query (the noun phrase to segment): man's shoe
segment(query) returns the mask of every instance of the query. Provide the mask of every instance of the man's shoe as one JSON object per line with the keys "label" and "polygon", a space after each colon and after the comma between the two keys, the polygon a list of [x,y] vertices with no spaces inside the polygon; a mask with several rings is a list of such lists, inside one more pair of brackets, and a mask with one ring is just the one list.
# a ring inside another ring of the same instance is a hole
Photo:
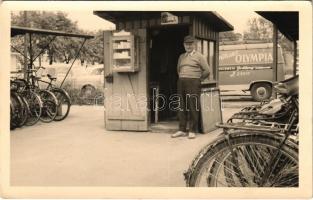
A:
{"label": "man's shoe", "polygon": [[178,131],[170,136],[173,138],[185,136],[187,136],[187,133],[182,131]]}
{"label": "man's shoe", "polygon": [[189,132],[188,137],[190,139],[194,139],[196,136],[196,134],[192,132]]}

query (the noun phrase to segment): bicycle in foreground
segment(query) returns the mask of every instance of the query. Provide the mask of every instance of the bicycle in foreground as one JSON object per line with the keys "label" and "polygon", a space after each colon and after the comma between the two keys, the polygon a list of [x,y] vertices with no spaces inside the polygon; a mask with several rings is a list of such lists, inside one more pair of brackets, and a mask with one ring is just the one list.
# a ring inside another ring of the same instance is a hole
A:
{"label": "bicycle in foreground", "polygon": [[217,127],[223,128],[222,134],[213,142],[200,151],[189,168],[184,174],[187,186],[194,187],[297,187],[299,183],[298,162],[298,117],[299,113],[298,104],[298,76],[281,82],[274,87],[277,92],[281,95],[280,98],[255,106],[246,107],[239,112],[235,114],[225,123],[218,124]]}

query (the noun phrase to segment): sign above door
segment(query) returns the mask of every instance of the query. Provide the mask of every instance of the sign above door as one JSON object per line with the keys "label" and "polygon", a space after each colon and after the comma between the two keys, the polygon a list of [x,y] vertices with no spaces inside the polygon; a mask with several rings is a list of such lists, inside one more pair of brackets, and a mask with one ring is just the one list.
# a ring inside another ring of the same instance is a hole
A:
{"label": "sign above door", "polygon": [[162,12],[161,15],[161,25],[174,24],[178,24],[178,17],[168,12]]}

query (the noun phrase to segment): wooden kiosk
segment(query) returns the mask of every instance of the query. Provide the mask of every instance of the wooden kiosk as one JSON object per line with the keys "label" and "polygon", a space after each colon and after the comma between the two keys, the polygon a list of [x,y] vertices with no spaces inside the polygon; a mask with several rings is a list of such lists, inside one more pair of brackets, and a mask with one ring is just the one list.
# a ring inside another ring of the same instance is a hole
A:
{"label": "wooden kiosk", "polygon": [[176,86],[178,78],[177,71],[177,61],[180,54],[184,52],[183,39],[187,34],[197,37],[197,50],[207,57],[211,73],[209,79],[203,82],[202,94],[209,93],[206,97],[202,95],[201,100],[212,106],[207,110],[202,110],[203,132],[208,132],[214,129],[215,122],[221,121],[221,113],[219,99],[217,66],[218,66],[218,52],[219,32],[234,30],[232,26],[215,12],[185,12],[137,11],[95,11],[94,14],[106,20],[113,22],[116,26],[116,31],[104,31],[104,49],[105,85],[104,93],[105,97],[105,126],[107,130],[119,130],[148,131],[150,127],[151,123],[156,123],[164,121],[174,121],[176,118],[176,111],[171,108],[175,103]]}

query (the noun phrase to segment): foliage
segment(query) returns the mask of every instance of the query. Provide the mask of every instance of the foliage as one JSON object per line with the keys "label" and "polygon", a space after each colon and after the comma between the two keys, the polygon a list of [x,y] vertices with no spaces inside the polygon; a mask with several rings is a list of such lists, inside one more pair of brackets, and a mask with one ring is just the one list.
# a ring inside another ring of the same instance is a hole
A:
{"label": "foliage", "polygon": [[103,42],[104,44],[103,35],[103,31],[99,30],[98,31],[94,33],[92,32],[87,32],[84,34],[94,35],[95,38],[93,39],[87,40],[86,43],[82,49],[81,54],[81,60],[84,62],[86,60],[91,63],[94,64],[94,62],[103,63]]}
{"label": "foliage", "polygon": [[247,24],[249,28],[248,32],[244,32],[244,34],[243,38],[246,40],[258,40],[266,42],[268,42],[272,41],[273,29],[271,23],[263,18],[259,17],[260,18],[253,18],[248,20]]}
{"label": "foliage", "polygon": [[[243,42],[272,42],[273,36],[273,28],[272,23],[261,17],[256,17],[258,18],[252,18],[247,21],[248,31],[245,31],[243,35],[239,33],[235,33],[234,31],[223,32],[219,33],[219,38],[220,42],[229,42],[238,41],[239,43],[239,40],[243,39],[242,43]],[[280,33],[278,33],[278,41],[279,45],[283,48],[284,51],[290,51],[292,54],[293,48],[293,44],[284,36]]]}
{"label": "foliage", "polygon": [[219,39],[221,42],[226,41],[237,41],[241,39],[242,38],[242,34],[238,33],[236,33],[233,31],[228,31],[226,32],[221,32],[219,35]]}
{"label": "foliage", "polygon": [[96,90],[92,97],[86,97],[82,94],[82,90],[74,87],[72,83],[68,82],[66,82],[63,86],[62,88],[66,90],[68,93],[70,97],[72,105],[103,105],[104,103],[104,95],[102,90],[98,88],[96,88]]}
{"label": "foliage", "polygon": [[[79,58],[82,62],[86,61],[91,62],[97,62],[102,63],[103,61],[102,57],[103,41],[102,35],[100,30],[95,33],[91,32],[86,32],[79,29],[76,22],[74,22],[68,18],[66,13],[62,12],[33,11],[32,11],[12,13],[11,21],[12,25],[19,26],[52,30],[67,32],[72,33],[79,33],[93,35],[97,36],[93,39],[88,39],[80,53]],[[50,44],[45,52],[48,56],[50,65],[54,62],[61,62],[70,63],[78,52],[79,48],[83,42],[83,38],[75,38],[69,37],[57,36],[51,44]],[[44,35],[37,35],[37,34],[32,37],[33,50],[33,54],[37,55],[46,47],[50,40],[54,39],[54,36]],[[24,36],[16,36],[11,39],[12,45],[21,52],[23,52],[24,46]],[[16,51],[14,48],[12,51]]]}
{"label": "foliage", "polygon": [[[257,17],[259,18],[254,18],[250,19],[247,23],[249,29],[246,33],[245,31],[243,36],[244,40],[250,40],[266,42],[272,42],[273,38],[273,26],[271,22],[261,17]],[[292,52],[293,50],[293,46],[291,41],[290,41],[283,35],[279,32],[278,35],[278,42],[281,47],[282,47],[284,51],[288,51]]]}

